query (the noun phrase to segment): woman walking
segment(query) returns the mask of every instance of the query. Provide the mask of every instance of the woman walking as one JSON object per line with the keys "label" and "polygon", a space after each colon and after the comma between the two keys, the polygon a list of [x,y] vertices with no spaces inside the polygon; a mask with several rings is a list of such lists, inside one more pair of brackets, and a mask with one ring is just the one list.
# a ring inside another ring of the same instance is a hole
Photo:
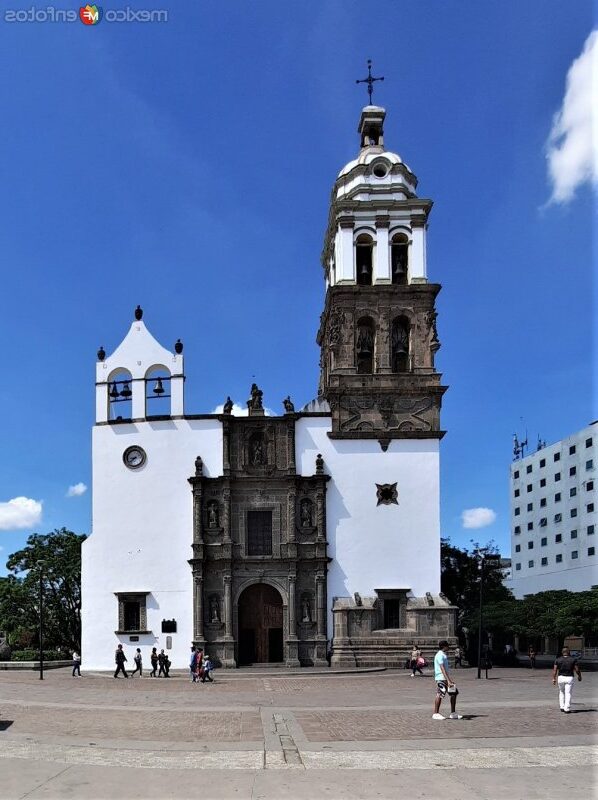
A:
{"label": "woman walking", "polygon": [[416,671],[423,677],[423,672],[421,668],[425,662],[422,656],[421,650],[414,644],[411,653],[411,666],[412,670],[411,677],[415,677]]}
{"label": "woman walking", "polygon": [[150,677],[156,677],[156,673],[158,666],[158,662],[157,647],[153,647],[151,652],[150,659],[152,669],[150,673]]}
{"label": "woman walking", "polygon": [[571,656],[570,651],[568,647],[563,647],[561,656],[556,658],[553,668],[552,679],[553,685],[557,685],[558,680],[559,698],[559,703],[561,712],[570,713],[570,708],[574,676],[577,675],[579,681],[583,680],[577,660]]}

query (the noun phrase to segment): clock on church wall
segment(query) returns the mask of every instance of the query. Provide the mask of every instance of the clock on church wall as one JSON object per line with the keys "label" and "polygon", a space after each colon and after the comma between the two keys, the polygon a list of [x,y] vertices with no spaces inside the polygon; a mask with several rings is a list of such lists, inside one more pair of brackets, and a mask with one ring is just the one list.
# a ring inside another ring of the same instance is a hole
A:
{"label": "clock on church wall", "polygon": [[143,466],[147,459],[146,453],[142,447],[138,446],[130,446],[123,452],[123,461],[126,466],[131,469],[137,469]]}

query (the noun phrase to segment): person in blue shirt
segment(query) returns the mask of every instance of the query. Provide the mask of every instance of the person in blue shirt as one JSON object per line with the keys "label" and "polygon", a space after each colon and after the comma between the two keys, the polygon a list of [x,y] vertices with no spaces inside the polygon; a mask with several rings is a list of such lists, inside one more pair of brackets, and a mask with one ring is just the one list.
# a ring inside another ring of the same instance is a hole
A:
{"label": "person in blue shirt", "polygon": [[448,652],[449,644],[446,640],[439,641],[439,649],[434,658],[434,674],[437,685],[437,689],[434,707],[433,719],[438,720],[443,720],[447,718],[439,712],[442,700],[448,692],[450,700],[451,712],[448,718],[452,720],[462,719],[461,715],[457,714],[456,709],[456,701],[458,693],[458,689],[450,677],[449,672]]}

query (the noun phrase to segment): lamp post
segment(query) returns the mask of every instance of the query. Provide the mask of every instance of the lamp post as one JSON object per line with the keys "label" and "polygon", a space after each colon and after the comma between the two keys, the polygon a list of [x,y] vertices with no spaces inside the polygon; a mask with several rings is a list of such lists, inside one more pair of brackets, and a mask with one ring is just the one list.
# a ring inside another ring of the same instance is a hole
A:
{"label": "lamp post", "polygon": [[[494,562],[499,562],[500,558],[499,554],[489,553],[487,548],[481,548],[477,547],[474,552],[478,560],[478,567],[480,575],[479,582],[479,614],[478,637],[477,672],[477,678],[481,680],[482,662],[482,643],[483,621],[483,596],[484,574],[485,561]],[[487,676],[487,668],[486,670],[486,678]]]}
{"label": "lamp post", "polygon": [[39,679],[44,680],[43,641],[43,571],[44,561],[38,561],[37,565],[39,569]]}

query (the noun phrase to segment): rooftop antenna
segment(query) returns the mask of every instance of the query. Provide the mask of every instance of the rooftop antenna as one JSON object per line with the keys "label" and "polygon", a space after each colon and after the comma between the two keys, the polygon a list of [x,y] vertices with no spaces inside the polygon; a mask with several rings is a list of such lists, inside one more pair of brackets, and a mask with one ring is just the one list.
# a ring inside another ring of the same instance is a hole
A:
{"label": "rooftop antenna", "polygon": [[538,433],[537,440],[537,451],[538,451],[545,448],[546,446],[546,440],[541,439],[539,434]]}
{"label": "rooftop antenna", "polygon": [[356,80],[356,84],[363,83],[367,83],[367,88],[369,99],[369,105],[372,105],[372,100],[373,86],[374,82],[379,81],[384,81],[384,77],[373,77],[371,73],[371,67],[372,63],[371,59],[367,59],[368,72],[368,76],[365,78]]}
{"label": "rooftop antenna", "polygon": [[[513,434],[513,441],[514,445],[513,448],[514,460],[523,459],[525,454],[525,449],[528,445],[527,428],[525,434],[525,439],[521,441],[518,440],[517,433]],[[523,422],[523,418],[520,418],[522,422]]]}

